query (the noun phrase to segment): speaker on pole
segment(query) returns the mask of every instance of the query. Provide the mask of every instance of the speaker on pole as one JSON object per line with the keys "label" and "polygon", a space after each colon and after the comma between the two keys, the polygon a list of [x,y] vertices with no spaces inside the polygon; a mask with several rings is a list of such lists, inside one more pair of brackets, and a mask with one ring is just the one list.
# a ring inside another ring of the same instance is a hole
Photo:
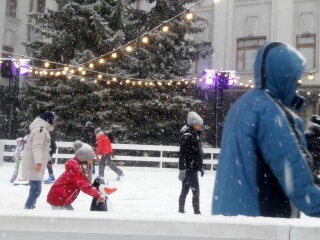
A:
{"label": "speaker on pole", "polygon": [[13,76],[13,70],[12,61],[10,60],[3,60],[1,66],[1,76],[4,78],[12,78]]}

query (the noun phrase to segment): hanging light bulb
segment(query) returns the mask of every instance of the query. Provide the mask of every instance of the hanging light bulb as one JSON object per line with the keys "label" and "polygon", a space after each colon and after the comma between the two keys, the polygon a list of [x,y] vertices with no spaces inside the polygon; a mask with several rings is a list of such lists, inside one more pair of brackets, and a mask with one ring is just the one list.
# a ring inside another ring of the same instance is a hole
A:
{"label": "hanging light bulb", "polygon": [[71,68],[70,73],[74,74],[76,72],[74,71],[76,70],[72,69]]}
{"label": "hanging light bulb", "polygon": [[98,76],[99,79],[102,79],[102,75],[100,73]]}
{"label": "hanging light bulb", "polygon": [[78,70],[81,72],[83,69],[83,67],[78,67]]}
{"label": "hanging light bulb", "polygon": [[44,65],[47,69],[50,65],[50,63],[49,62],[45,62]]}
{"label": "hanging light bulb", "polygon": [[95,78],[94,83],[98,83],[98,79],[97,81]]}
{"label": "hanging light bulb", "polygon": [[82,71],[82,73],[81,71],[82,75],[86,75],[86,71]]}
{"label": "hanging light bulb", "polygon": [[118,78],[114,77],[113,76],[112,81],[117,81],[117,79]]}
{"label": "hanging light bulb", "polygon": [[86,80],[83,78],[81,78],[81,82],[84,82]]}
{"label": "hanging light bulb", "polygon": [[194,14],[192,12],[188,12],[186,15],[186,19],[188,20],[192,20],[194,18]]}
{"label": "hanging light bulb", "polygon": [[142,85],[142,81],[139,81],[138,84],[141,85]]}
{"label": "hanging light bulb", "polygon": [[65,75],[66,75],[67,72],[66,71],[62,71],[62,74]]}
{"label": "hanging light bulb", "polygon": [[70,69],[68,67],[64,67],[64,71],[68,71]]}
{"label": "hanging light bulb", "polygon": [[54,72],[50,72],[50,75],[54,75]]}
{"label": "hanging light bulb", "polygon": [[68,76],[68,79],[72,79],[72,76]]}
{"label": "hanging light bulb", "polygon": [[309,74],[308,76],[308,80],[314,80],[314,75],[313,74]]}
{"label": "hanging light bulb", "polygon": [[94,64],[92,63],[90,63],[89,66],[90,68],[94,68]]}
{"label": "hanging light bulb", "polygon": [[124,82],[129,83],[131,81],[128,79]]}
{"label": "hanging light bulb", "polygon": [[102,64],[106,61],[102,58],[100,60],[99,58],[99,63]]}
{"label": "hanging light bulb", "polygon": [[107,81],[108,86],[110,83],[110,81]]}
{"label": "hanging light bulb", "polygon": [[114,59],[118,57],[118,54],[115,52],[113,52],[111,56],[113,57],[111,58],[115,58]]}
{"label": "hanging light bulb", "polygon": [[169,30],[169,26],[168,25],[164,25],[162,28],[163,33],[164,32],[168,32]]}
{"label": "hanging light bulb", "polygon": [[127,52],[132,52],[133,51],[133,47],[131,45],[127,45],[129,46],[125,46],[127,47],[125,48]]}
{"label": "hanging light bulb", "polygon": [[149,38],[146,36],[142,38],[142,42],[145,44],[149,42]]}

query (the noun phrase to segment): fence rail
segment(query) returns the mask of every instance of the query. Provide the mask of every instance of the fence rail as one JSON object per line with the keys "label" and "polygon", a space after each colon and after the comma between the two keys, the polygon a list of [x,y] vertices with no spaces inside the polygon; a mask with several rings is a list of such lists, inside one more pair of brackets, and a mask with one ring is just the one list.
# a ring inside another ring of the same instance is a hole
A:
{"label": "fence rail", "polygon": [[[115,161],[118,161],[119,164],[130,166],[141,166],[142,163],[147,163],[142,166],[149,166],[161,168],[168,168],[177,167],[178,162],[178,158],[179,146],[151,145],[123,144],[112,144],[116,157]],[[68,159],[72,158],[74,154],[72,150],[72,142],[57,142],[57,149],[53,157],[55,163],[60,164],[64,163]],[[8,140],[4,139],[0,141],[0,166],[6,161],[10,161],[13,156],[13,152],[15,145],[15,140]],[[215,170],[217,164],[217,160],[220,150],[219,148],[203,148],[204,156],[204,160],[203,162],[208,170]]]}

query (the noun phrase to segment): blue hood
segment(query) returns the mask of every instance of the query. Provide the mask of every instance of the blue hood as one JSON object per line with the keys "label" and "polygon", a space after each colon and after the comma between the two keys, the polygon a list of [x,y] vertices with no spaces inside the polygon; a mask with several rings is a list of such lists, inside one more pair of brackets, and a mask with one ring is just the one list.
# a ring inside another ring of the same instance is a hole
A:
{"label": "blue hood", "polygon": [[256,88],[264,90],[275,99],[279,99],[285,105],[297,111],[303,107],[305,100],[302,96],[296,94],[297,82],[301,77],[305,67],[306,61],[302,54],[300,53],[292,47],[280,42],[268,42],[259,51],[256,58],[254,67],[255,77],[255,84]]}

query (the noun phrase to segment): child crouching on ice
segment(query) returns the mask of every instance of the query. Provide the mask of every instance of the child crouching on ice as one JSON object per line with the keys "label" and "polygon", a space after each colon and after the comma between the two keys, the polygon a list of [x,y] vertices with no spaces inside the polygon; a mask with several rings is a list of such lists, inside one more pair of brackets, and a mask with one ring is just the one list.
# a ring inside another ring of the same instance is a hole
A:
{"label": "child crouching on ice", "polygon": [[95,188],[91,184],[89,180],[91,176],[91,169],[93,162],[94,157],[95,159],[95,154],[91,146],[80,141],[76,141],[73,145],[75,152],[75,157],[72,159],[67,161],[65,165],[65,172],[55,181],[50,190],[47,197],[47,202],[51,205],[53,209],[62,209],[73,210],[72,203],[77,197],[80,192],[80,190],[85,193],[97,199],[102,202],[106,201],[105,200],[105,195],[109,194],[116,190],[108,188],[102,185],[99,188],[100,192]]}

